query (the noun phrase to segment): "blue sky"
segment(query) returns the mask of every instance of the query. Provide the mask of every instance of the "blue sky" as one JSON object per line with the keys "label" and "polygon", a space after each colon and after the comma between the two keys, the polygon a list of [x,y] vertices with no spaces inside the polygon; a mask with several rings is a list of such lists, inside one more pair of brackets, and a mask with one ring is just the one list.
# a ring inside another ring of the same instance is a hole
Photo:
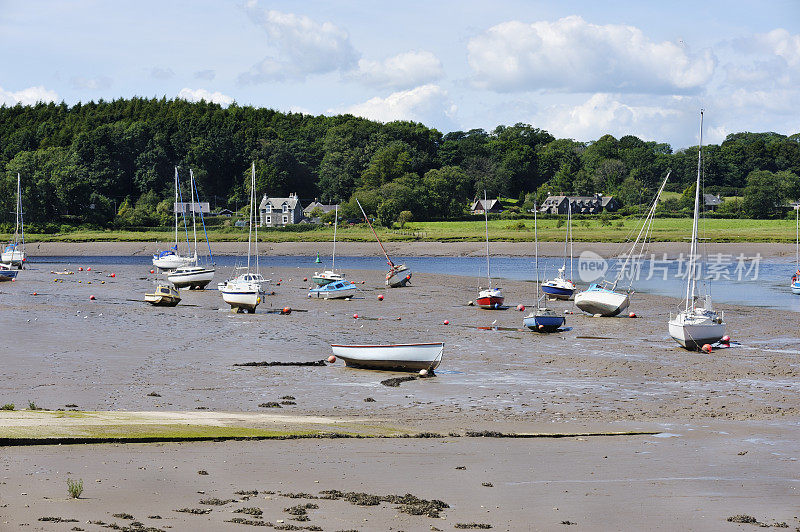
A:
{"label": "blue sky", "polygon": [[619,2],[575,1],[470,0],[441,2],[206,0],[190,1],[0,0],[0,103],[75,102],[136,96],[201,99],[317,114],[347,112],[382,121],[410,118],[445,132],[524,122],[559,136],[591,141],[606,133],[669,142],[676,150],[697,143],[698,108],[706,108],[706,139],[718,144],[730,133],[744,131],[800,132],[800,1]]}

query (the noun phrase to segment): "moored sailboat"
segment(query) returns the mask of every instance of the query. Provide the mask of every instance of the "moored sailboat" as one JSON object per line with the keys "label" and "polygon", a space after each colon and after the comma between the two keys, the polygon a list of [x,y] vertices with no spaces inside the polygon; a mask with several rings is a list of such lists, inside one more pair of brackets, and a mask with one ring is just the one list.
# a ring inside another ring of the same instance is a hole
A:
{"label": "moored sailboat", "polygon": [[251,179],[250,204],[247,265],[246,272],[219,285],[219,289],[225,302],[231,306],[231,310],[238,312],[245,311],[253,313],[260,302],[263,292],[262,285],[265,281],[259,272],[258,260],[257,233],[257,225],[255,229],[255,272],[250,272],[251,258],[251,250],[253,238],[255,215],[255,163],[252,164]]}
{"label": "moored sailboat", "polygon": [[493,287],[490,271],[489,241],[488,234],[488,200],[486,194],[484,190],[484,196],[483,209],[485,218],[486,252],[487,274],[488,288],[480,288],[476,302],[479,307],[486,309],[498,309],[503,306],[504,298],[502,291],[499,287]]}
{"label": "moored sailboat", "polygon": [[390,269],[386,272],[386,286],[393,287],[405,287],[411,279],[412,275],[412,271],[404,264],[396,265],[389,257],[372,224],[366,214],[358,199],[356,200],[365,219],[372,231],[383,252]]}
{"label": "moored sailboat", "polygon": [[[190,169],[190,182],[192,206],[192,217],[194,241],[194,247],[193,258],[191,262],[176,268],[176,269],[167,275],[167,279],[177,288],[203,289],[212,281],[215,271],[213,267],[207,265],[201,266],[198,259],[197,246],[197,236],[195,207],[196,205],[195,200],[196,184],[193,177],[193,173]],[[209,255],[209,261],[213,261],[213,257],[205,226],[202,210],[201,209],[200,214],[201,221],[206,239]]]}
{"label": "moored sailboat", "polygon": [[[571,206],[568,198],[567,205],[568,205],[567,224],[564,251],[564,262],[561,268],[558,269],[558,273],[554,279],[543,281],[541,285],[542,291],[549,297],[553,299],[566,300],[571,299],[576,289],[575,285],[571,279],[573,275],[572,231],[571,228]],[[568,251],[570,262],[570,279],[565,278],[567,255]]]}
{"label": "moored sailboat", "polygon": [[0,262],[22,269],[23,265],[26,260],[25,250],[24,229],[24,225],[21,198],[21,180],[19,172],[17,178],[17,195],[15,213],[15,230],[11,241],[4,248],[0,257]]}
{"label": "moored sailboat", "polygon": [[523,325],[532,330],[540,332],[552,332],[557,330],[565,324],[565,317],[546,307],[541,307],[541,301],[545,296],[539,297],[539,275],[538,252],[538,234],[537,223],[536,208],[534,205],[534,224],[535,246],[536,290],[536,309],[523,319]]}
{"label": "moored sailboat", "polygon": [[425,370],[432,371],[438,367],[442,359],[444,343],[436,343],[399,344],[389,345],[331,345],[332,351],[335,356],[344,360],[346,365],[350,366],[373,369],[398,370],[412,371]]}
{"label": "moored sailboat", "polygon": [[[312,280],[316,285],[321,286],[337,281],[341,281],[345,279],[345,275],[340,272],[336,272],[335,267],[335,261],[336,243],[338,223],[338,203],[335,208],[334,232],[331,270],[325,270],[321,272],[317,272],[312,276]],[[319,260],[319,256],[317,256],[318,262]]]}
{"label": "moored sailboat", "polygon": [[584,291],[577,293],[574,298],[575,305],[581,310],[589,314],[609,317],[618,315],[630,306],[630,297],[633,293],[634,274],[630,274],[630,282],[626,289],[618,290],[618,286],[629,267],[644,255],[649,241],[653,222],[658,202],[671,173],[669,170],[652,202],[637,237],[613,281],[603,280],[592,284]]}
{"label": "moored sailboat", "polygon": [[675,315],[671,315],[668,326],[670,336],[686,349],[695,350],[700,348],[706,344],[712,344],[720,340],[725,334],[725,324],[722,312],[716,312],[713,308],[710,291],[703,295],[699,294],[697,282],[701,269],[698,263],[698,229],[701,205],[700,198],[702,167],[702,151],[703,109],[700,113],[700,136],[692,234],[687,272],[687,284],[684,308]]}
{"label": "moored sailboat", "polygon": [[792,280],[790,286],[792,293],[796,294],[800,294],[800,204],[795,206],[796,214],[796,259],[795,268],[796,270],[792,277]]}
{"label": "moored sailboat", "polygon": [[[178,250],[178,216],[179,194],[178,167],[174,168],[174,187],[175,191],[174,208],[174,229],[175,235],[174,240],[174,244],[166,250],[160,251],[153,255],[153,265],[162,270],[172,270],[190,263],[194,257],[181,255]],[[188,247],[188,232],[187,234],[187,249]],[[183,213],[184,219],[184,227],[185,225],[185,216]]]}

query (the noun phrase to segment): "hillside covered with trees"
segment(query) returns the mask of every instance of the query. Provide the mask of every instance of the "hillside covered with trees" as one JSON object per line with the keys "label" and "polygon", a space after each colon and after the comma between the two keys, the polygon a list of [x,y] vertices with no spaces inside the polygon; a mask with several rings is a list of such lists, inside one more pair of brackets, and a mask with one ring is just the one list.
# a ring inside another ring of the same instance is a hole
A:
{"label": "hillside covered with trees", "polygon": [[[235,105],[223,108],[215,103],[136,98],[96,103],[0,107],[0,230],[12,222],[17,172],[22,176],[25,222],[41,228],[66,226],[131,227],[160,225],[171,218],[174,166],[179,166],[184,178],[192,168],[202,199],[216,208],[241,209],[247,201],[251,160],[256,162],[258,194],[285,195],[294,191],[305,201],[316,198],[328,203],[343,202],[343,215],[356,218],[354,196],[383,223],[394,222],[402,211],[411,211],[414,220],[454,219],[464,216],[469,201],[485,189],[489,195],[519,198],[523,209],[550,194],[589,194],[599,192],[617,197],[629,213],[651,197],[668,168],[673,170],[668,190],[690,197],[696,171],[697,147],[675,152],[669,145],[628,136],[617,139],[609,135],[588,143],[555,138],[547,132],[525,124],[445,134],[414,122],[380,123],[352,116],[313,116]],[[720,208],[723,215],[746,217],[770,217],[778,215],[783,204],[800,196],[800,134],[739,133],[729,135],[722,144],[704,147],[705,192],[731,197]],[[664,212],[684,212],[688,206],[680,198],[664,201]]]}

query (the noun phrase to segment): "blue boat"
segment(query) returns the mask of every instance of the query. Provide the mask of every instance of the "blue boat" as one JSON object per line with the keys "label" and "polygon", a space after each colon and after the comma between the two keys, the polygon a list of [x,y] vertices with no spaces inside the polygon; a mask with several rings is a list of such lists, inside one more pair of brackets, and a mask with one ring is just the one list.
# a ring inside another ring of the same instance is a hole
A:
{"label": "blue boat", "polygon": [[308,295],[309,299],[310,298],[339,299],[352,297],[358,288],[351,282],[346,280],[341,280],[310,289]]}
{"label": "blue boat", "polygon": [[18,269],[14,269],[9,265],[0,263],[0,281],[14,281],[19,271]]}
{"label": "blue boat", "polygon": [[549,332],[553,332],[557,330],[565,324],[565,317],[556,313],[554,310],[545,308],[538,307],[535,311],[523,319],[524,326],[534,331]]}

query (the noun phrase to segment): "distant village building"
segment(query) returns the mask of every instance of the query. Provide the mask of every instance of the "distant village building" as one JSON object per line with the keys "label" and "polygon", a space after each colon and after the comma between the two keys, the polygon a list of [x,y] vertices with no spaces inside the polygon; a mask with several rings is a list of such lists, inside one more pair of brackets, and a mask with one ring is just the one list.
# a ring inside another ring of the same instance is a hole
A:
{"label": "distant village building", "polygon": [[316,199],[303,209],[303,213],[306,218],[312,218],[312,214],[316,209],[320,209],[324,214],[334,211],[336,206],[335,204],[322,204]]}
{"label": "distant village building", "polygon": [[484,214],[485,211],[490,214],[503,212],[503,207],[499,199],[489,199],[485,200],[481,199],[475,201],[471,204],[470,211],[473,214]]}
{"label": "distant village building", "polygon": [[210,214],[212,214],[212,216],[229,217],[228,218],[232,217],[234,213],[232,210],[226,209],[222,209],[218,211]]}
{"label": "distant village building", "polygon": [[210,206],[209,202],[174,202],[174,212],[185,214],[190,214],[193,212],[198,213],[202,213],[206,214],[210,213]]}
{"label": "distant village building", "polygon": [[291,224],[299,223],[303,216],[303,208],[296,194],[290,194],[289,197],[277,198],[270,198],[265,194],[260,203],[259,210],[259,218],[260,226],[273,227],[282,227]]}
{"label": "distant village building", "polygon": [[619,209],[620,205],[618,201],[612,196],[604,196],[601,194],[596,194],[592,196],[549,196],[540,206],[539,211],[546,214],[566,214],[571,210],[572,214],[599,214],[604,211],[613,212]]}
{"label": "distant village building", "polygon": [[703,201],[705,210],[711,211],[715,211],[719,205],[723,202],[719,195],[707,194],[703,194]]}

